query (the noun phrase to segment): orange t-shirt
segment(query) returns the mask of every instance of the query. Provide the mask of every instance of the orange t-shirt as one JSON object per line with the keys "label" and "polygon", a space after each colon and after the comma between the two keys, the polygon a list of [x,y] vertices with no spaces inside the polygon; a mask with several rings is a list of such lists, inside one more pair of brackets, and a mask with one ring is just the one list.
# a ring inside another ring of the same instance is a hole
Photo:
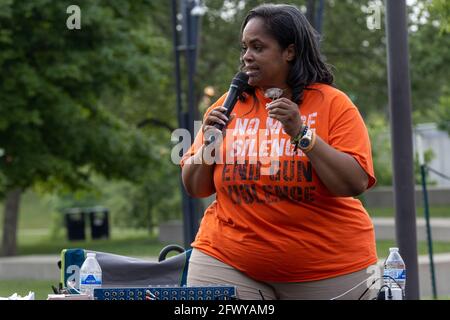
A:
{"label": "orange t-shirt", "polygon": [[[257,280],[279,282],[299,282],[324,279],[357,271],[377,262],[374,228],[371,219],[359,200],[352,197],[333,197],[319,179],[307,156],[300,151],[294,155],[290,138],[282,129],[281,123],[268,117],[265,104],[270,102],[258,88],[256,93],[259,103],[250,96],[244,101],[238,101],[233,110],[235,117],[229,124],[220,151],[223,160],[216,164],[214,170],[214,183],[216,191],[216,200],[206,209],[196,238],[192,246],[230,265]],[[331,146],[354,157],[369,176],[368,189],[375,183],[370,143],[366,127],[358,110],[345,94],[331,86],[320,84],[315,84],[309,87],[316,90],[304,90],[304,101],[299,108],[302,120]],[[202,144],[202,135],[200,131],[189,151],[182,157],[181,166]],[[207,113],[224,102],[225,95],[208,109]]]}

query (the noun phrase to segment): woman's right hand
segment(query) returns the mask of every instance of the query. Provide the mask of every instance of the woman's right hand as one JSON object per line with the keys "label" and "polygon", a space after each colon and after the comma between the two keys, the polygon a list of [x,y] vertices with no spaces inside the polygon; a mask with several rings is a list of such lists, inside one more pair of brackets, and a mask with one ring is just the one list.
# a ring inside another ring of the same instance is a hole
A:
{"label": "woman's right hand", "polygon": [[235,117],[232,114],[229,119],[225,114],[227,109],[222,106],[218,106],[211,111],[206,117],[202,126],[203,140],[203,144],[208,145],[211,141],[211,137],[214,136],[216,141],[219,136],[223,134],[224,136],[225,131],[219,129],[214,126],[216,124],[222,126],[226,129],[227,124]]}
{"label": "woman's right hand", "polygon": [[[214,169],[216,162],[216,151],[219,147],[223,139],[222,137],[223,131],[213,126],[216,124],[226,127],[230,120],[234,118],[232,115],[229,120],[225,114],[226,108],[219,106],[210,111],[209,114],[205,116],[201,129],[203,134],[203,144],[191,158],[186,163],[182,169],[182,179],[185,189],[190,196],[198,198],[208,197],[216,192],[214,182]],[[214,144],[209,140],[212,135],[216,137]]]}

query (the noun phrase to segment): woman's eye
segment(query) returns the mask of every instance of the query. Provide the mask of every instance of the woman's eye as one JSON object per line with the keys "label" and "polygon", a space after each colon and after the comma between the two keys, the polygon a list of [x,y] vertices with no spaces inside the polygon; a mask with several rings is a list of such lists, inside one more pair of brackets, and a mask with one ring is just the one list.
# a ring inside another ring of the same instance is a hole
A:
{"label": "woman's eye", "polygon": [[[259,52],[263,51],[263,47],[261,46],[253,46],[249,48],[251,49],[250,50],[254,51],[255,52]],[[245,54],[249,49],[248,47],[242,46],[241,48],[241,52]]]}

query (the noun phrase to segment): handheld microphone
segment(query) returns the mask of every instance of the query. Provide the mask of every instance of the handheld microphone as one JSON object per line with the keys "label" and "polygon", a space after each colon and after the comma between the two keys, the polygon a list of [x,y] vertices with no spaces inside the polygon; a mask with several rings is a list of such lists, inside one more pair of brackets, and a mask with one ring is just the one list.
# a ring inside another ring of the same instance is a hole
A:
{"label": "handheld microphone", "polygon": [[[238,72],[235,76],[232,81],[226,98],[222,107],[226,108],[226,112],[224,114],[229,118],[230,115],[239,97],[244,91],[248,85],[248,81],[249,77],[246,73],[242,72]],[[219,129],[223,131],[224,125],[217,123],[216,122],[213,126]],[[210,136],[207,145],[215,141],[215,136]]]}

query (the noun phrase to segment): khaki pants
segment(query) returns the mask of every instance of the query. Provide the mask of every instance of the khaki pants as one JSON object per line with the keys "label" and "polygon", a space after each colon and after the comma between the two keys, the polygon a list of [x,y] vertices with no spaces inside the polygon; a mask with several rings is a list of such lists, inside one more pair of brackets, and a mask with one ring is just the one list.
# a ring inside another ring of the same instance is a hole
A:
{"label": "khaki pants", "polygon": [[[355,300],[359,299],[373,279],[373,274],[367,272],[368,268],[350,274],[322,280],[305,282],[289,283],[265,282],[257,281],[250,278],[241,272],[226,264],[194,248],[190,257],[187,281],[187,286],[230,285],[236,286],[238,299],[247,300],[273,300],[277,299],[286,300],[327,300],[332,299],[351,300]],[[362,299],[367,300],[372,299],[377,293],[376,287],[379,287],[380,279],[363,295]]]}

